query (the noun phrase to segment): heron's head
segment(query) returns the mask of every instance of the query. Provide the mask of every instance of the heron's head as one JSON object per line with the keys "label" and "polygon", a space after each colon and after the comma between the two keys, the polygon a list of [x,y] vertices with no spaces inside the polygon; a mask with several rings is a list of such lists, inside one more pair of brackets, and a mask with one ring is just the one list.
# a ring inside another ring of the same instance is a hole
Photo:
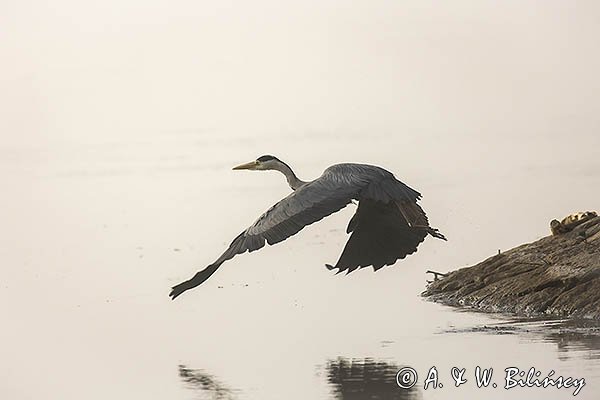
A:
{"label": "heron's head", "polygon": [[278,166],[285,164],[275,157],[270,155],[263,155],[255,160],[244,164],[239,165],[233,168],[233,170],[269,170],[278,169]]}

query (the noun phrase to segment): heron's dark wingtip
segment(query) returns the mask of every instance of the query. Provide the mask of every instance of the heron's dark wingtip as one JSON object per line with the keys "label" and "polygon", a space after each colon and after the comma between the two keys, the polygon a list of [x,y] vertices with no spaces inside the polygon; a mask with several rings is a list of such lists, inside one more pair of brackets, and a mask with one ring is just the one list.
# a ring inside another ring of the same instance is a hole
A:
{"label": "heron's dark wingtip", "polygon": [[336,269],[338,270],[335,273],[335,275],[337,275],[344,271],[340,267],[336,266],[333,266],[329,264],[325,264],[326,268],[331,271],[332,271]]}
{"label": "heron's dark wingtip", "polygon": [[174,300],[186,290],[188,289],[177,288],[181,285],[177,285],[177,286],[172,287],[172,289],[170,293],[169,294],[169,298],[170,296],[171,300]]}
{"label": "heron's dark wingtip", "polygon": [[195,274],[192,278],[177,285],[173,287],[169,295],[171,298],[173,300],[186,291],[194,288],[201,284],[205,281],[218,269],[221,264],[220,263],[216,263],[210,265],[203,270]]}

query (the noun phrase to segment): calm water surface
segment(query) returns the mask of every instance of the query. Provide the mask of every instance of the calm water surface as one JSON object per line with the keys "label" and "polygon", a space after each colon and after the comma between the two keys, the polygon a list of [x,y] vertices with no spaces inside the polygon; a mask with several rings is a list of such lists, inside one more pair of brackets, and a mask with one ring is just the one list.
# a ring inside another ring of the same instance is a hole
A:
{"label": "calm water surface", "polygon": [[[451,165],[438,165],[435,158],[444,152],[444,139],[411,138],[414,148],[430,145],[429,154],[398,150],[406,145],[401,136],[289,136],[226,136],[193,130],[188,132],[152,132],[133,137],[88,143],[64,142],[28,147],[3,147],[1,174],[7,188],[0,213],[6,229],[2,230],[0,304],[3,326],[0,332],[0,392],[5,399],[53,398],[58,399],[418,399],[423,398],[570,399],[574,389],[502,388],[505,367],[536,368],[544,377],[552,370],[565,377],[584,378],[586,385],[576,398],[593,399],[600,393],[600,340],[560,321],[513,321],[504,317],[458,311],[422,300],[419,295],[425,286],[427,268],[442,271],[474,263],[498,251],[547,235],[547,221],[570,211],[588,208],[590,196],[599,198],[598,176],[587,172],[589,165],[566,160],[547,166],[519,156],[511,164],[502,163],[500,154],[475,170],[468,155],[483,151],[487,144],[475,144]],[[167,296],[170,287],[212,262],[235,236],[290,189],[278,174],[231,171],[232,166],[266,153],[272,153],[289,162],[302,179],[312,179],[331,163],[350,161],[374,163],[392,169],[400,179],[424,193],[423,205],[433,224],[448,236],[448,243],[428,238],[415,255],[375,274],[364,269],[345,276],[334,276],[323,265],[336,260],[346,240],[344,229],[353,211],[353,205],[279,245],[234,258],[203,286],[172,302]],[[408,365],[418,373],[418,383],[410,390],[398,389],[394,374]],[[476,388],[474,373],[475,367],[492,368],[498,388]],[[556,178],[567,181],[574,198],[562,197],[553,202]],[[424,390],[425,377],[434,365],[444,387]],[[468,382],[456,389],[449,374],[452,367],[465,368]]]}

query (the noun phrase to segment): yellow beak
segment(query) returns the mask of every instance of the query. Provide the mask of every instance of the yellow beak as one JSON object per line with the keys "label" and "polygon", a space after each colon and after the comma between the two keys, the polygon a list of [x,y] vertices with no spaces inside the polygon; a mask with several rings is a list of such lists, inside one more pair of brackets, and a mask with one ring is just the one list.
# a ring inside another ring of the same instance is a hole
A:
{"label": "yellow beak", "polygon": [[233,170],[245,170],[243,169],[250,170],[255,169],[258,164],[259,164],[258,161],[253,161],[243,164],[239,165],[233,168]]}

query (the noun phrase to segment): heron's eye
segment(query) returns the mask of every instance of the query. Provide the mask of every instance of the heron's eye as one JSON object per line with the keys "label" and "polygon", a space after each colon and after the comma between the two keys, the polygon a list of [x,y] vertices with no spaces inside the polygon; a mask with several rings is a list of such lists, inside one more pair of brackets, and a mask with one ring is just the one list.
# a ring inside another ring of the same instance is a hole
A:
{"label": "heron's eye", "polygon": [[257,159],[257,161],[262,162],[264,162],[269,161],[274,159],[275,157],[268,155],[263,155]]}

